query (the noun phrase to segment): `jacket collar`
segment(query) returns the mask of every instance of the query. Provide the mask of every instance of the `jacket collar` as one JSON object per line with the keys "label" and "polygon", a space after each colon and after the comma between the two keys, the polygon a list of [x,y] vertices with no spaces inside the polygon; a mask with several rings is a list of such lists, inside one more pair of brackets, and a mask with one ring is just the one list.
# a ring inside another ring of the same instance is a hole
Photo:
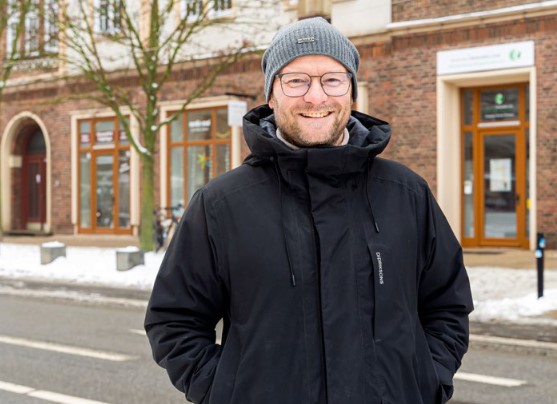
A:
{"label": "jacket collar", "polygon": [[276,137],[276,126],[272,110],[266,105],[262,105],[248,112],[244,117],[244,135],[251,152],[245,162],[252,165],[262,164],[276,159],[282,169],[287,166],[291,169],[298,167],[303,168],[306,172],[321,175],[339,175],[362,171],[370,160],[382,152],[388,144],[390,137],[390,127],[386,122],[353,110],[347,126],[350,136],[347,146],[326,146],[293,150],[286,145]]}

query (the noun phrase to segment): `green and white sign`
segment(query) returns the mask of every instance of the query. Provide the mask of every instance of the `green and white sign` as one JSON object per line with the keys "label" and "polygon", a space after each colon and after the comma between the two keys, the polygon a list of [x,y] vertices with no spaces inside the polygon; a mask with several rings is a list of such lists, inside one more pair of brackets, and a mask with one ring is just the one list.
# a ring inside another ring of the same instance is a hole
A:
{"label": "green and white sign", "polygon": [[534,66],[535,60],[534,41],[525,41],[498,45],[469,48],[445,51],[441,51],[437,53],[437,74],[442,75],[494,70]]}

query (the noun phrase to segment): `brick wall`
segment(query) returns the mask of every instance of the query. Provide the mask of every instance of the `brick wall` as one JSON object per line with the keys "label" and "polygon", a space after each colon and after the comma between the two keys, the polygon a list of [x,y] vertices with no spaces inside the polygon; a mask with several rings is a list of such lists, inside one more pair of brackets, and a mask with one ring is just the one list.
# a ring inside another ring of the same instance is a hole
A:
{"label": "brick wall", "polygon": [[539,2],[539,0],[393,0],[392,5],[392,21],[395,22],[431,18],[482,11],[493,10],[506,7],[515,6]]}
{"label": "brick wall", "polygon": [[547,18],[540,22],[540,38],[536,45],[536,62],[538,67],[537,110],[538,117],[537,138],[537,169],[538,231],[544,231],[549,248],[557,248],[557,117],[557,17],[552,19]]}
{"label": "brick wall", "polygon": [[[71,122],[70,115],[73,111],[103,108],[88,97],[77,100],[69,100],[55,104],[50,101],[55,97],[63,97],[72,94],[91,94],[90,85],[70,85],[66,83],[53,88],[43,88],[37,85],[29,87],[26,91],[6,92],[2,104],[0,122],[0,137],[4,131],[8,122],[15,116],[24,111],[37,115],[47,129],[51,150],[51,158],[48,163],[51,168],[51,218],[53,233],[70,234],[74,231],[71,221]],[[255,101],[247,99],[249,108],[264,103],[263,90],[263,76],[260,69],[260,58],[240,62],[218,78],[213,87],[206,92],[203,96],[222,96],[226,92],[253,94],[258,96]],[[194,88],[194,80],[203,74],[203,70],[177,70],[161,95],[161,101],[184,99]],[[20,221],[21,213],[21,187],[17,185],[21,180],[21,169],[11,169],[12,184],[11,203],[12,209],[11,226],[15,229],[21,229],[23,225]],[[159,142],[156,143],[155,178],[160,178]],[[155,204],[158,205],[160,188],[160,181],[155,180]],[[244,157],[250,152],[243,141],[242,148],[242,156]],[[125,83],[132,88],[137,80],[127,79]],[[12,150],[16,154],[21,155],[20,151]],[[23,138],[18,136],[19,141]]]}
{"label": "brick wall", "polygon": [[[391,61],[388,65],[391,97],[390,106],[386,111],[392,124],[393,140],[389,150],[390,156],[414,169],[428,181],[434,190],[436,186],[436,78],[436,52],[440,50],[497,44],[514,41],[531,40],[536,41],[537,89],[537,193],[538,207],[537,218],[539,231],[544,231],[550,248],[557,248],[557,172],[557,115],[555,111],[557,101],[557,16],[547,16],[534,19],[513,21],[474,27],[425,33],[418,33],[394,38],[391,45],[392,49]],[[365,61],[366,66],[375,66],[379,62]],[[370,101],[373,105],[373,95]]]}
{"label": "brick wall", "polygon": [[[361,64],[358,80],[369,84],[369,112],[376,117],[390,122],[393,130],[392,140],[384,156],[400,161],[419,173],[436,189],[436,120],[436,52],[442,50],[529,40],[536,40],[538,133],[537,153],[538,228],[545,233],[550,247],[557,248],[557,171],[557,115],[555,109],[557,101],[557,17],[546,16],[536,18],[454,29],[397,36],[382,42],[365,43],[360,46]],[[53,94],[62,93],[68,89],[62,86],[56,89],[39,90],[7,96],[8,102],[3,102],[0,120],[4,126],[13,116],[22,111],[31,111],[43,120],[48,130],[52,147],[52,223],[54,232],[72,233],[71,219],[70,112],[99,107],[89,100],[70,101],[55,105],[43,103]],[[226,91],[256,95],[255,101],[247,97],[248,109],[263,103],[263,76],[260,70],[260,57],[255,57],[238,63],[219,78],[205,96],[223,95]],[[193,88],[193,81],[203,72],[199,70],[180,70],[173,75],[173,81],[166,86],[160,101],[183,99]],[[507,1],[484,2],[501,6],[518,3]],[[160,177],[158,155],[155,162],[156,178]],[[156,204],[159,200],[159,182],[155,181]],[[242,158],[249,153],[246,144],[242,143]],[[457,0],[454,5],[472,4],[477,2]],[[70,91],[86,93],[89,89],[82,87]],[[431,3],[424,1],[414,1],[425,7]],[[130,78],[129,86],[136,85]],[[57,179],[61,184],[56,187]]]}

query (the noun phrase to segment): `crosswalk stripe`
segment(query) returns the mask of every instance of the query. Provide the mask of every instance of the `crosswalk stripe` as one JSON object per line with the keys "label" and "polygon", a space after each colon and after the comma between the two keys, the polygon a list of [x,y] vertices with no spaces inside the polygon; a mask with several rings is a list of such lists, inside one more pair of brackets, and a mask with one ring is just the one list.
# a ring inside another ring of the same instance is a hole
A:
{"label": "crosswalk stripe", "polygon": [[516,387],[527,384],[527,381],[513,379],[490,376],[470,373],[458,372],[453,378],[464,381],[468,381],[481,383],[501,386],[504,387]]}
{"label": "crosswalk stripe", "polygon": [[0,335],[0,343],[26,347],[48,351],[87,357],[104,360],[120,362],[132,360],[138,358],[133,356],[115,353],[105,352],[86,348],[82,348],[58,344],[13,337],[5,336]]}
{"label": "crosswalk stripe", "polygon": [[57,393],[45,390],[39,390],[26,386],[0,381],[0,390],[23,395],[59,404],[109,404],[109,403],[85,399],[78,397]]}

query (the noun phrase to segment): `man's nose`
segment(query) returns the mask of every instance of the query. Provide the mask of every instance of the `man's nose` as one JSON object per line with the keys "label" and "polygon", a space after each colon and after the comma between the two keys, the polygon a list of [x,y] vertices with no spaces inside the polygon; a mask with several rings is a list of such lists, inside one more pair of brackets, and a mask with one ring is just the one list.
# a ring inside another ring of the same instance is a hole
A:
{"label": "man's nose", "polygon": [[319,77],[311,77],[310,87],[304,97],[304,100],[309,103],[320,104],[326,101],[328,97],[324,91],[321,84]]}

